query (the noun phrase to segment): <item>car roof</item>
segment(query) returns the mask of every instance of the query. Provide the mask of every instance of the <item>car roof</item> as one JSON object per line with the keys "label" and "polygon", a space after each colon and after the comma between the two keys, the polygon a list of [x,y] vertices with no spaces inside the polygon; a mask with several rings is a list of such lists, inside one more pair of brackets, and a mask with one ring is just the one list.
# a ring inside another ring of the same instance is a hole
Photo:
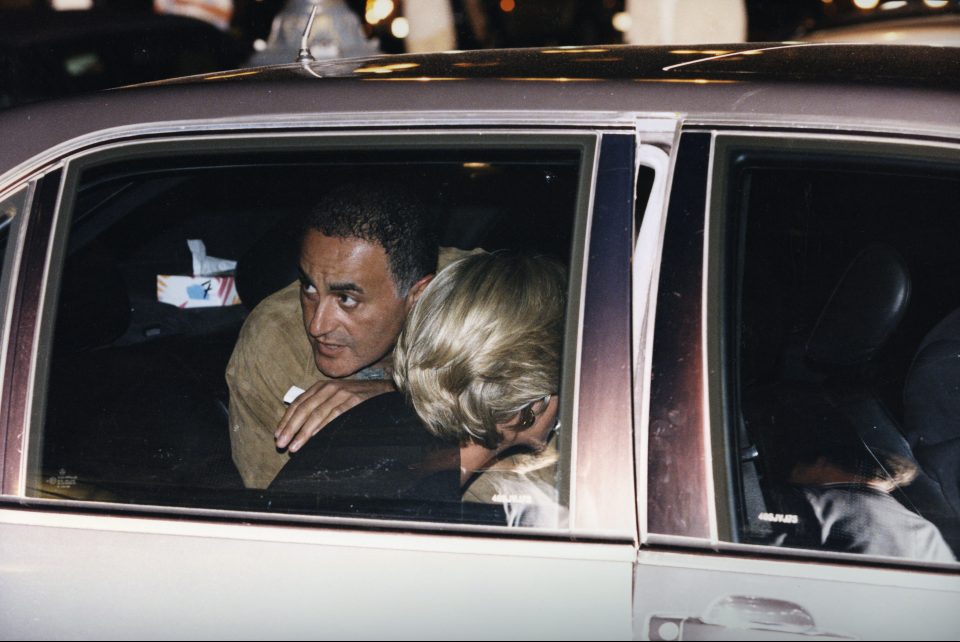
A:
{"label": "car roof", "polygon": [[[273,66],[252,70],[241,78],[248,82],[260,79],[272,80],[285,77],[323,78],[470,79],[540,79],[683,81],[698,79],[709,81],[732,81],[822,82],[894,85],[904,87],[949,87],[960,90],[960,48],[921,46],[895,49],[882,45],[863,45],[786,42],[644,47],[621,45],[458,51],[435,54],[410,54]],[[161,84],[179,84],[207,80],[207,76],[157,82]]]}
{"label": "car roof", "polygon": [[292,128],[337,122],[392,124],[400,113],[411,115],[404,125],[433,123],[431,115],[460,118],[463,123],[502,122],[505,115],[521,114],[545,124],[561,124],[576,114],[588,114],[594,124],[618,122],[627,126],[636,114],[677,117],[694,115],[751,126],[768,125],[956,134],[960,127],[957,93],[960,88],[960,49],[942,47],[781,43],[647,47],[618,46],[566,47],[387,56],[242,69],[156,82],[0,111],[0,178],[21,172],[27,161],[71,140],[171,131],[244,129],[243,122],[257,127]]}

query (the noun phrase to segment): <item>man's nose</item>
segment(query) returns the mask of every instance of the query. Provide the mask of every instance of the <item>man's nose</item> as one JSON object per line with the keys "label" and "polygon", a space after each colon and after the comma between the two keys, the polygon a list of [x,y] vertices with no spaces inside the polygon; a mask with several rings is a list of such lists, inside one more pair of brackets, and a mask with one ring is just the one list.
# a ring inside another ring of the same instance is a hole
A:
{"label": "man's nose", "polygon": [[335,306],[329,298],[323,297],[318,303],[311,317],[308,330],[311,336],[318,337],[325,335],[334,329],[335,321],[334,314]]}

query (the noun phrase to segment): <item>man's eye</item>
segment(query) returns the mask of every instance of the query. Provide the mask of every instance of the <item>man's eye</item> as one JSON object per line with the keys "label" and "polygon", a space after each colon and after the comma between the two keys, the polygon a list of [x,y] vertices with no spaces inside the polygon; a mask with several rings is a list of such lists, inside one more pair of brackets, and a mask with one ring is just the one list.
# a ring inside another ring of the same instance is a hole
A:
{"label": "man's eye", "polygon": [[352,297],[346,294],[340,294],[339,298],[341,305],[345,308],[352,308],[357,306],[358,301]]}
{"label": "man's eye", "polygon": [[301,287],[304,293],[310,295],[318,293],[316,287],[312,284],[305,282],[301,281]]}

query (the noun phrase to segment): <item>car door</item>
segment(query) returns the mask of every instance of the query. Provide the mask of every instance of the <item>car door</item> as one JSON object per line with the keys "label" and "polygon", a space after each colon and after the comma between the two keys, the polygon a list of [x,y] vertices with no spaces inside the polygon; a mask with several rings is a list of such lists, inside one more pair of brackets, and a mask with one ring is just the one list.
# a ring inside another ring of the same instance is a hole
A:
{"label": "car door", "polygon": [[[952,639],[959,633],[956,510],[947,500],[951,482],[934,461],[950,452],[949,439],[930,437],[933,409],[945,406],[936,386],[917,387],[925,339],[956,306],[956,204],[960,150],[955,140],[688,127],[679,140],[666,219],[644,221],[665,228],[657,290],[635,302],[635,318],[647,320],[638,336],[638,476],[643,513],[634,592],[634,635],[642,639]],[[798,474],[803,461],[833,462],[838,447],[842,457],[862,463],[857,475],[840,473],[828,483]],[[884,469],[884,491],[877,491],[876,463],[899,462],[917,474],[911,483]],[[817,504],[813,511],[803,501],[841,494],[849,503]],[[836,525],[859,524],[853,533]]]}
{"label": "car door", "polygon": [[[260,130],[248,120],[227,135],[179,125],[151,125],[151,136],[96,134],[66,144],[42,167],[18,172],[15,184],[0,185],[0,202],[11,211],[4,275],[3,468],[0,534],[2,636],[11,638],[163,635],[167,637],[493,637],[630,637],[631,597],[637,535],[631,440],[629,275],[637,135],[633,126],[607,127],[584,116],[584,125],[556,128],[531,121],[503,124],[452,119],[445,128],[399,129],[392,119],[368,130],[342,129],[330,118],[295,134]],[[355,501],[326,504],[308,496],[286,506],[275,493],[242,488],[230,461],[222,371],[246,312],[239,306],[167,306],[158,296],[166,276],[191,277],[187,239],[205,239],[210,255],[247,262],[251,254],[264,283],[287,284],[256,257],[261,249],[280,257],[287,238],[275,229],[320,186],[393,173],[431,189],[454,224],[449,243],[562,253],[570,274],[561,399],[560,461],[555,484],[569,520],[546,527],[512,529],[492,521],[485,506],[447,508],[413,517],[398,508]],[[670,141],[673,122],[657,124],[655,135]]]}

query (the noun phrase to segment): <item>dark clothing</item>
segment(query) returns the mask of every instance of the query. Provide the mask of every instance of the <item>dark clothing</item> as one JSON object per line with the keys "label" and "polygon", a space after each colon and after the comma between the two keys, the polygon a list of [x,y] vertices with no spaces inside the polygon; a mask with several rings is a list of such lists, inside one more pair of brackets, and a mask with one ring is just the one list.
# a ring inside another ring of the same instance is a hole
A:
{"label": "dark clothing", "polygon": [[400,392],[390,392],[372,398],[356,406],[327,425],[291,457],[270,486],[271,491],[289,492],[331,498],[460,501],[459,476],[459,447],[439,440],[428,432]]}
{"label": "dark clothing", "polygon": [[955,562],[954,556],[935,525],[907,509],[887,493],[865,485],[839,483],[816,486],[795,486],[787,492],[792,498],[790,510],[797,514],[799,521],[795,528],[782,542],[786,546],[896,557],[938,562]]}
{"label": "dark clothing", "polygon": [[907,379],[904,391],[904,428],[907,439],[921,467],[936,481],[953,511],[954,525],[960,513],[960,412],[960,318],[960,310],[955,310],[928,333],[917,351]]}

